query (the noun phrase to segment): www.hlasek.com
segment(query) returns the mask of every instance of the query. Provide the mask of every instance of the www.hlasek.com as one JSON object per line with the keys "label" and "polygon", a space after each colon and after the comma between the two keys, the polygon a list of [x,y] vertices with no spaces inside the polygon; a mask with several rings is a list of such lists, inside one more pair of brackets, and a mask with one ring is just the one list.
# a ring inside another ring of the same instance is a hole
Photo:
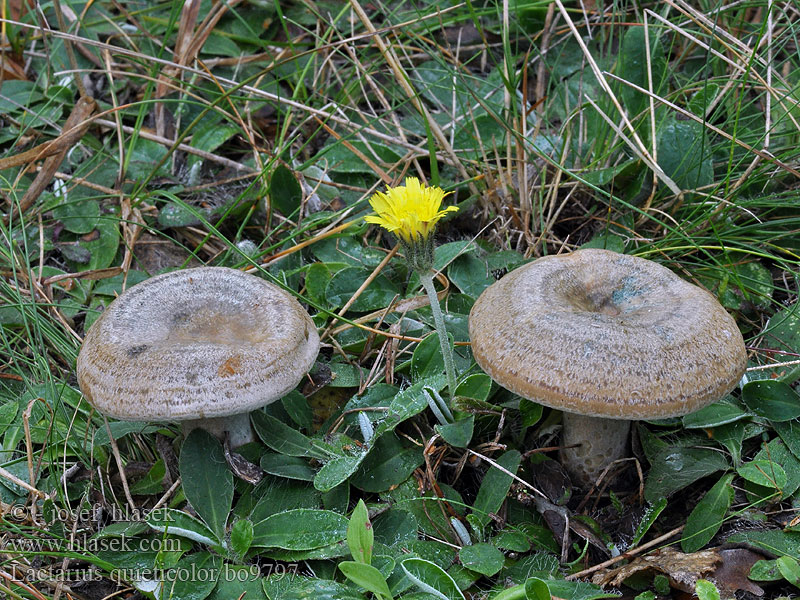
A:
{"label": "www.hlasek.com", "polygon": [[0,547],[5,554],[22,554],[48,552],[87,552],[94,553],[103,551],[124,552],[181,552],[182,548],[180,538],[135,538],[123,535],[116,537],[104,537],[78,536],[71,539],[37,538],[11,538],[7,536],[0,536]]}

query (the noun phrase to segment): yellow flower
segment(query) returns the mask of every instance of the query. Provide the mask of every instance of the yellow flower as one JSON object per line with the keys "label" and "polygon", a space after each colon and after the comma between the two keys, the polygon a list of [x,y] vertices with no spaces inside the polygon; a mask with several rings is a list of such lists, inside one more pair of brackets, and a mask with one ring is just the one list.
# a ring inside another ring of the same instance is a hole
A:
{"label": "yellow flower", "polygon": [[407,177],[404,187],[390,187],[384,192],[378,192],[369,199],[370,204],[377,214],[364,217],[367,222],[379,225],[396,235],[404,243],[410,245],[426,241],[431,235],[438,221],[449,212],[459,210],[455,205],[439,210],[446,194],[444,190],[436,186],[426,187],[415,177]]}

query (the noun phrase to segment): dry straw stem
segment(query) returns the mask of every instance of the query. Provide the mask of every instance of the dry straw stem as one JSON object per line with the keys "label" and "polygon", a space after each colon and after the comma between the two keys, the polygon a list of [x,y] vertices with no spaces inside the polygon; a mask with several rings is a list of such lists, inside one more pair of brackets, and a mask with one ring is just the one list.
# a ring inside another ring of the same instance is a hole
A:
{"label": "dry straw stem", "polygon": [[634,127],[627,115],[619,100],[614,93],[585,43],[577,30],[561,0],[555,0],[561,14],[585,56],[595,76],[603,89],[607,94],[622,118],[626,128],[630,131],[635,144],[631,145],[631,149],[639,155],[646,157],[646,163],[675,195],[681,195],[682,191],[653,159],[642,140],[636,132]]}
{"label": "dry straw stem", "polygon": [[565,579],[573,581],[582,579],[596,572],[609,567],[624,560],[627,560],[663,543],[681,533],[686,525],[681,525],[658,537],[629,551],[624,552],[619,555],[585,570],[566,576]]}
{"label": "dry straw stem", "polygon": [[529,483],[488,457],[471,449],[467,448],[468,453],[479,458],[488,464],[514,479],[515,481],[539,496],[544,499],[547,499],[547,496]]}
{"label": "dry straw stem", "polygon": [[782,168],[796,177],[800,179],[800,171],[794,168],[790,165],[778,159],[768,152],[753,147],[713,125],[704,119],[681,107],[661,97],[654,94],[643,88],[624,79],[618,77],[606,71],[606,75],[636,90],[653,97],[660,102],[686,117],[701,124],[710,130],[741,147]]}
{"label": "dry straw stem", "polygon": [[[351,119],[338,115],[333,108],[327,110],[317,109],[297,101],[225,78],[211,76],[204,70],[185,65],[178,65],[173,61],[145,55],[128,49],[54,30],[43,31],[41,27],[8,19],[7,22],[23,29],[29,29],[62,39],[76,41],[122,56],[133,58],[167,67],[176,67],[203,79],[215,82],[229,90],[240,90],[257,98],[271,101],[313,116],[319,117],[335,123],[354,133],[368,134],[376,139],[391,143],[412,152],[413,156],[426,157],[430,156],[425,140],[417,146],[391,135],[365,126],[354,124]],[[410,21],[391,27],[355,36],[309,51],[316,52],[322,49],[376,36],[396,30],[400,30],[409,25],[438,15]],[[455,168],[464,168],[460,161],[453,154],[444,151],[436,153],[436,159]],[[438,14],[443,14],[448,11],[442,11]],[[464,179],[471,181],[470,177]],[[452,10],[459,7],[451,7]],[[292,57],[297,58],[302,55]]]}
{"label": "dry straw stem", "polygon": [[[800,104],[788,94],[792,86],[782,78],[777,77],[783,88],[783,95],[771,84],[770,77],[774,70],[769,62],[765,62],[756,52],[737,40],[735,46],[739,48],[739,53],[733,46],[725,41],[730,35],[718,26],[706,31],[716,41],[737,58],[740,62],[735,61],[724,54],[716,50],[704,41],[649,9],[645,9],[645,14],[656,19],[664,26],[684,37],[727,64],[740,74],[752,77],[761,84],[768,93],[768,98],[774,98],[784,110],[785,116],[790,119],[796,128],[800,129],[800,125],[791,111],[792,107],[796,107]],[[742,80],[731,77],[714,100],[710,103],[705,112],[705,116],[709,115],[720,101],[725,97],[725,93]],[[757,62],[768,69],[768,78],[763,78],[758,71],[749,66],[752,61]],[[696,18],[697,14],[693,12],[690,16],[699,26],[706,28]],[[790,104],[795,106],[787,106],[786,103]]]}
{"label": "dry straw stem", "polygon": [[370,33],[375,34],[374,41],[395,75],[396,81],[407,95],[414,106],[423,118],[425,118],[437,142],[451,158],[453,166],[457,168],[462,178],[469,183],[472,192],[477,194],[478,190],[474,186],[469,175],[461,162],[456,155],[452,146],[435,120],[430,115],[414,89],[409,82],[409,77],[405,72],[393,49],[388,47],[357,0],[351,0],[351,5],[359,18]]}
{"label": "dry straw stem", "polygon": [[40,498],[45,498],[46,494],[39,490],[2,467],[0,467],[0,477],[4,478],[16,485],[24,489]]}
{"label": "dry straw stem", "polygon": [[320,337],[322,342],[330,334],[331,330],[338,321],[338,319],[344,316],[352,305],[364,291],[375,279],[389,262],[396,254],[399,248],[399,244],[396,244],[386,255],[348,300],[339,312],[336,318],[332,319],[325,331]]}
{"label": "dry straw stem", "polygon": [[[401,300],[384,309],[365,315],[355,320],[351,324],[341,325],[329,333],[334,336],[354,326],[369,332],[401,341],[422,342],[424,338],[411,337],[380,330],[365,325],[363,324],[372,321],[383,321],[387,313],[404,313],[428,305],[429,301],[427,294]],[[441,273],[437,273],[436,278],[444,288],[437,293],[437,297],[440,302],[447,295],[449,288],[449,280]],[[469,342],[456,342],[456,345],[470,345]]]}

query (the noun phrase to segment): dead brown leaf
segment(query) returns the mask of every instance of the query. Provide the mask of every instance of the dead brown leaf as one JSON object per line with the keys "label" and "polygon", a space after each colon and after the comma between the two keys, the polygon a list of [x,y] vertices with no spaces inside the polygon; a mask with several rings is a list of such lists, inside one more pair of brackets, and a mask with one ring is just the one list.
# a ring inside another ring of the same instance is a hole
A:
{"label": "dead brown leaf", "polygon": [[600,586],[611,585],[618,587],[628,578],[637,573],[649,570],[664,574],[669,578],[670,584],[673,588],[687,592],[693,592],[697,580],[714,571],[717,566],[723,559],[716,550],[708,550],[687,554],[678,551],[669,546],[645,556],[637,558],[630,563],[609,571],[598,573],[592,578],[592,582]]}
{"label": "dead brown leaf", "polygon": [[185,264],[190,267],[201,266],[201,263],[192,257],[191,253],[169,239],[155,236],[146,232],[142,232],[135,241],[132,252],[133,256],[133,268],[153,274]]}
{"label": "dead brown leaf", "polygon": [[723,561],[713,573],[712,578],[716,583],[723,597],[733,597],[736,591],[744,590],[758,596],[763,596],[764,590],[747,578],[752,566],[758,561],[767,557],[747,549],[725,549],[718,552]]}
{"label": "dead brown leaf", "polygon": [[60,136],[35,148],[4,160],[11,162],[23,158],[23,162],[15,163],[21,165],[41,159],[46,156],[41,169],[19,203],[18,211],[23,214],[36,200],[45,188],[49,184],[67,152],[78,143],[88,128],[91,116],[97,108],[94,99],[84,96],[79,98],[64,125]]}
{"label": "dead brown leaf", "polygon": [[21,63],[17,61],[14,57],[7,53],[2,53],[0,56],[0,74],[3,80],[27,80],[27,76]]}

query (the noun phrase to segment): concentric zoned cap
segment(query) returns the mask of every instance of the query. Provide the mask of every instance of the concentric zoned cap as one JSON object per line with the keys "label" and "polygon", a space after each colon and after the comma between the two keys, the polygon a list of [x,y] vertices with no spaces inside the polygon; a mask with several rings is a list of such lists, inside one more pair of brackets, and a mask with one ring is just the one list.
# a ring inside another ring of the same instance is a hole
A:
{"label": "concentric zoned cap", "polygon": [[89,402],[104,414],[125,420],[159,420],[172,421],[209,418],[249,412],[280,398],[296,386],[313,364],[319,349],[319,338],[313,322],[296,299],[276,286],[257,277],[224,267],[205,267],[171,272],[153,277],[133,287],[114,300],[92,326],[86,336],[77,361],[77,374],[80,387]]}
{"label": "concentric zoned cap", "polygon": [[665,267],[649,260],[598,249],[587,249],[564,255],[543,257],[508,274],[485,290],[471,309],[469,327],[473,353],[480,367],[501,385],[526,398],[560,410],[590,416],[630,420],[660,418],[687,414],[721,398],[738,383],[746,367],[745,345],[734,320],[709,292],[685,281]]}

